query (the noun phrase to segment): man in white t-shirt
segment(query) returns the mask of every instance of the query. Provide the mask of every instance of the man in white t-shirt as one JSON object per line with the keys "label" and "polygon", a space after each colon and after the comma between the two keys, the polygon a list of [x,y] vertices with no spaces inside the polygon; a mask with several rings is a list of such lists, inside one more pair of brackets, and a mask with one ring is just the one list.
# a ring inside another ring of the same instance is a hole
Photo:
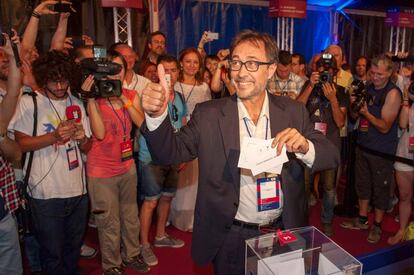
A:
{"label": "man in white t-shirt", "polygon": [[[28,193],[30,198],[35,235],[40,245],[42,270],[43,274],[78,274],[77,268],[82,240],[86,226],[88,210],[88,201],[84,171],[84,164],[79,154],[89,149],[90,126],[82,102],[69,93],[69,87],[71,83],[71,76],[76,75],[76,66],[69,56],[61,52],[51,51],[40,57],[33,64],[33,74],[37,83],[41,87],[33,96],[22,95],[10,128],[15,131],[15,137],[23,152],[34,152],[28,183]],[[28,172],[28,158],[23,171]],[[37,124],[35,134],[33,127]]]}

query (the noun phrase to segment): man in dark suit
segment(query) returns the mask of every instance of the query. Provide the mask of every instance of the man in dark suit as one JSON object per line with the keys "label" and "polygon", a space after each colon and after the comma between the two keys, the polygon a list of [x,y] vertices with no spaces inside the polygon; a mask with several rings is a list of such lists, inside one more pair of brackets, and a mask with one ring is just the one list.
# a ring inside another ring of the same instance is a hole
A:
{"label": "man in dark suit", "polygon": [[[210,101],[197,106],[189,123],[175,134],[167,117],[166,102],[168,96],[159,85],[151,84],[143,91],[142,103],[146,116],[146,123],[141,129],[148,143],[153,159],[164,164],[185,162],[198,157],[199,161],[199,182],[194,221],[192,247],[192,255],[196,263],[203,265],[213,262],[215,274],[244,274],[244,262],[245,240],[259,235],[261,227],[284,228],[293,228],[307,225],[307,217],[303,173],[304,165],[312,167],[313,171],[328,169],[337,166],[339,161],[338,149],[321,134],[314,130],[305,106],[288,98],[276,97],[267,93],[265,88],[268,81],[276,70],[278,51],[274,40],[269,34],[262,34],[251,31],[244,31],[234,38],[231,48],[231,58],[229,62],[232,80],[237,88],[237,94],[231,97]],[[238,169],[238,163],[242,139],[249,136],[264,139],[275,137],[272,144],[275,149],[275,153],[280,154],[283,144],[287,148],[289,159],[275,181],[270,181],[268,173],[262,173],[254,177],[249,169]],[[277,189],[281,185],[278,198],[281,202],[278,206],[263,210],[258,199],[257,187],[264,182],[269,183],[268,187]]]}

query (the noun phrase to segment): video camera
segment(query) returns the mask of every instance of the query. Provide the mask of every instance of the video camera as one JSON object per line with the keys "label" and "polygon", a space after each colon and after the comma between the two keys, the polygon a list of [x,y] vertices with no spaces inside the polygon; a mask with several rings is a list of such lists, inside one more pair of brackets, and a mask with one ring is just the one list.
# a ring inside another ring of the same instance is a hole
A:
{"label": "video camera", "polygon": [[352,103],[350,107],[352,112],[357,113],[359,112],[366,102],[372,100],[372,96],[371,95],[367,93],[367,87],[362,80],[354,80],[351,84],[351,95],[356,97],[355,101]]}
{"label": "video camera", "polygon": [[106,48],[99,46],[94,46],[93,49],[94,58],[88,58],[81,60],[80,65],[82,76],[86,79],[89,75],[93,75],[95,77],[95,81],[90,92],[82,92],[81,96],[84,98],[98,98],[119,97],[122,92],[122,84],[120,80],[116,80],[106,79],[107,75],[115,75],[119,73],[122,69],[121,65],[112,62],[105,59],[106,57]]}
{"label": "video camera", "polygon": [[323,71],[321,72],[320,73],[319,81],[317,85],[322,86],[322,84],[327,83],[333,83],[333,76],[331,72],[328,70],[332,69],[335,71],[337,70],[337,66],[335,60],[331,54],[327,53],[323,53],[321,57],[318,61],[317,63],[317,67],[319,68],[323,67]]}

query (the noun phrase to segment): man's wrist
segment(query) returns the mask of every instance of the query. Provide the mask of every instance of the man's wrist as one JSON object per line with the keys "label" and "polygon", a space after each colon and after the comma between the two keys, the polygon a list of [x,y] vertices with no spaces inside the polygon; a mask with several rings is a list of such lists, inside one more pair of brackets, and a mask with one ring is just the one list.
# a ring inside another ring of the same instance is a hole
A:
{"label": "man's wrist", "polygon": [[35,10],[34,9],[31,16],[37,19],[41,19],[40,18],[42,14],[39,12]]}

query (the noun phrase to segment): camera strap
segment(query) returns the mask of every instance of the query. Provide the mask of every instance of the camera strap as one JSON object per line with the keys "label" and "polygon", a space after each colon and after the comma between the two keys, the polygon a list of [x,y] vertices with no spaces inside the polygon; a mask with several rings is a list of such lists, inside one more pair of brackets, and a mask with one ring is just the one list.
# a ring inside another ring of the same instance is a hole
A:
{"label": "camera strap", "polygon": [[[37,134],[38,111],[37,100],[37,96],[36,92],[32,91],[33,92],[25,92],[24,94],[30,95],[32,97],[33,101],[34,110],[33,113],[33,128],[32,135],[34,138]],[[30,174],[33,160],[34,151],[30,151],[29,153],[28,162],[25,173],[23,190],[22,190],[26,198],[26,189],[27,187]],[[23,162],[22,166],[24,167],[25,162],[26,158],[23,158]]]}

